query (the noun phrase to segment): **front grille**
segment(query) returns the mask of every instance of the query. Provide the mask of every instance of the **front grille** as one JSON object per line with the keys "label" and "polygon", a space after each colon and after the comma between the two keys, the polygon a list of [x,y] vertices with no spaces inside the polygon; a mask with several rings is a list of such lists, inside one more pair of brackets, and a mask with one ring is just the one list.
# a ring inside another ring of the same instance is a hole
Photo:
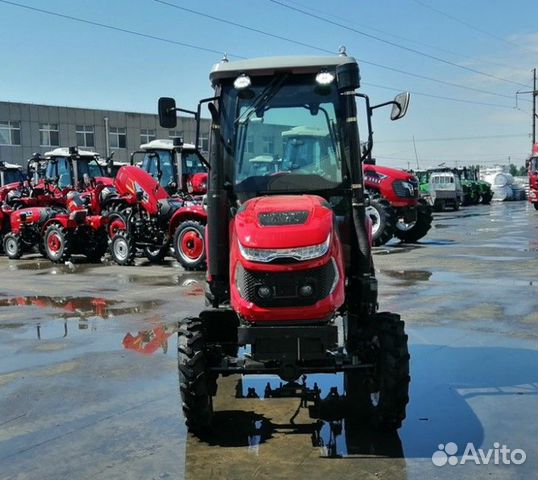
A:
{"label": "front grille", "polygon": [[410,180],[407,182],[413,186],[413,193],[405,186],[404,186],[402,181],[395,181],[393,185],[394,191],[397,196],[403,198],[418,198],[419,188],[418,181],[414,180]]}
{"label": "front grille", "polygon": [[308,217],[308,211],[289,211],[287,212],[282,212],[260,213],[259,218],[260,224],[263,226],[270,226],[293,225],[304,224]]}
{"label": "front grille", "polygon": [[[285,307],[310,306],[329,295],[336,276],[336,265],[331,261],[322,266],[314,269],[286,272],[261,272],[244,269],[242,265],[238,264],[236,272],[236,285],[242,297],[260,307]],[[309,285],[314,290],[310,296],[300,296],[299,287]],[[260,287],[268,287],[271,292],[270,298],[263,298],[259,296],[258,291]]]}

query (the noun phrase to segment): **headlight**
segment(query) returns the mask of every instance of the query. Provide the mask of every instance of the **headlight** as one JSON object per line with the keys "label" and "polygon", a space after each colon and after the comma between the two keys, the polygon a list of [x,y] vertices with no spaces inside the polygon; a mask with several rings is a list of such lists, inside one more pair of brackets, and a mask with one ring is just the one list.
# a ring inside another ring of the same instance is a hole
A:
{"label": "headlight", "polygon": [[267,249],[249,248],[244,246],[239,243],[239,248],[243,257],[249,261],[267,263],[280,258],[291,258],[300,261],[311,260],[325,255],[329,249],[330,243],[330,234],[324,242],[317,245],[284,249]]}

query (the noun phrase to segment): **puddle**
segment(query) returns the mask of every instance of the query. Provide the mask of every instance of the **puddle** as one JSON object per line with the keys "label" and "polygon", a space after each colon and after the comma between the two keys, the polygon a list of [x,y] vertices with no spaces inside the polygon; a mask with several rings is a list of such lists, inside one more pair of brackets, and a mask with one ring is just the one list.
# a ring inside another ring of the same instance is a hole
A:
{"label": "puddle", "polygon": [[479,261],[488,261],[517,262],[525,261],[526,259],[522,257],[506,256],[487,256],[479,255],[461,254],[457,254],[452,256],[457,257],[470,258]]}
{"label": "puddle", "polygon": [[126,275],[120,274],[118,277],[120,283],[131,283],[155,286],[173,286],[188,287],[190,288],[194,285],[201,285],[203,294],[203,285],[205,281],[204,273],[194,274],[170,275],[144,275],[136,274]]}
{"label": "puddle", "polygon": [[55,264],[49,261],[40,258],[31,262],[9,261],[9,271],[37,271],[36,275],[80,274],[98,266],[100,264],[84,263],[78,263],[68,262],[64,264]]}
{"label": "puddle", "polygon": [[132,306],[120,306],[126,302],[93,297],[59,297],[37,296],[20,296],[22,297],[0,298],[0,307],[34,307],[46,309],[55,309],[63,311],[58,318],[71,318],[75,317],[82,318],[96,317],[104,319],[110,318],[115,316],[140,313],[150,311],[162,305],[162,301],[153,300],[140,302]]}
{"label": "puddle", "polygon": [[428,281],[432,275],[432,272],[424,270],[381,270],[381,273],[386,275],[392,278],[413,282],[422,281]]}

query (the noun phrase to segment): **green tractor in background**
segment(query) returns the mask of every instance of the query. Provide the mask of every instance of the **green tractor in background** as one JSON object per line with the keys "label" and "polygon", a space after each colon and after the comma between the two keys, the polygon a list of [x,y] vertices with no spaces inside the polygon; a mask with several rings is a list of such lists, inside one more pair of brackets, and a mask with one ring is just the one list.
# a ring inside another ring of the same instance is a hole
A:
{"label": "green tractor in background", "polygon": [[472,166],[470,167],[462,167],[458,169],[464,190],[464,205],[476,204],[480,203],[485,204],[490,204],[493,196],[493,194],[490,183],[480,179],[479,170],[479,166]]}

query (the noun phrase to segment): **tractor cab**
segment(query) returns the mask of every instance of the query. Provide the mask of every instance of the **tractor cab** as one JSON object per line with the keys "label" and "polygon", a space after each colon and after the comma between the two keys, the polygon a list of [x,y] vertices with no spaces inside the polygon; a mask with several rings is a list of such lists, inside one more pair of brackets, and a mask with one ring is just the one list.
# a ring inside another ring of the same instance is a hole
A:
{"label": "tractor cab", "polygon": [[22,167],[21,166],[0,161],[0,188],[10,184],[19,184],[25,181],[26,179],[22,171]]}
{"label": "tractor cab", "polygon": [[140,146],[140,151],[134,152],[131,156],[131,164],[135,164],[137,155],[142,156],[142,160],[137,163],[143,170],[151,174],[170,195],[182,192],[194,195],[204,195],[207,190],[207,169],[193,144],[185,144],[176,140],[159,139]]}
{"label": "tractor cab", "polygon": [[83,189],[85,185],[89,185],[91,181],[97,181],[106,185],[112,185],[112,180],[107,177],[106,172],[99,160],[99,154],[89,151],[80,150],[74,146],[69,148],[58,148],[45,153],[44,156],[46,167],[44,176],[45,180],[56,184],[61,189]]}

